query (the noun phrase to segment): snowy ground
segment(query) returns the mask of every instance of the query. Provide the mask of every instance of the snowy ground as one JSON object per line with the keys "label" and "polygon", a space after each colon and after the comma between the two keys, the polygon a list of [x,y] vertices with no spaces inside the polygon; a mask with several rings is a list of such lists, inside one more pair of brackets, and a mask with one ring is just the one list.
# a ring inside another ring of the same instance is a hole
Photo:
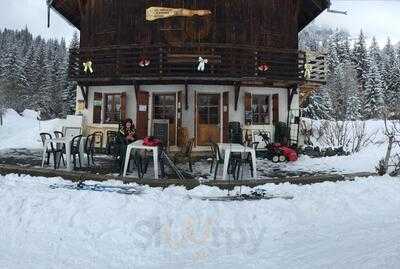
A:
{"label": "snowy ground", "polygon": [[219,268],[400,268],[400,178],[380,177],[358,180],[354,182],[324,183],[309,186],[283,185],[267,185],[263,187],[274,193],[285,193],[295,196],[293,200],[276,200],[245,202],[210,202],[187,198],[187,194],[198,195],[223,195],[225,191],[203,186],[189,191],[174,186],[165,190],[146,188],[143,195],[131,196],[109,193],[49,189],[48,184],[62,180],[9,175],[0,179],[0,268]]}

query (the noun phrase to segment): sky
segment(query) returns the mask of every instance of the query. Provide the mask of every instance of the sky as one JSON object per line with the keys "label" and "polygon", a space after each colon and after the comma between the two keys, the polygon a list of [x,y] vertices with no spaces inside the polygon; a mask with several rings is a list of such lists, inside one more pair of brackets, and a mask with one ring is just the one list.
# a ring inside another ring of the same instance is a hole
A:
{"label": "sky", "polygon": [[[346,28],[350,33],[354,39],[362,28],[368,38],[376,37],[380,45],[384,45],[389,35],[394,43],[400,42],[400,0],[332,0],[332,9],[338,10],[347,11],[348,15],[342,15],[325,12],[318,17],[315,21],[316,23],[333,27]],[[76,29],[69,24],[60,16],[52,11],[51,14],[51,27],[47,29],[47,17],[46,0],[0,0],[0,28],[20,29],[28,26],[29,30],[36,35],[40,35],[47,38],[60,38],[64,37],[68,42],[71,38]]]}
{"label": "sky", "polygon": [[330,13],[326,11],[314,20],[318,24],[327,25],[336,28],[343,28],[348,30],[352,38],[356,38],[359,34],[361,28],[370,41],[374,35],[381,46],[384,46],[389,36],[393,44],[400,42],[400,0],[347,0],[332,0],[331,10],[347,11],[348,15],[345,15]]}

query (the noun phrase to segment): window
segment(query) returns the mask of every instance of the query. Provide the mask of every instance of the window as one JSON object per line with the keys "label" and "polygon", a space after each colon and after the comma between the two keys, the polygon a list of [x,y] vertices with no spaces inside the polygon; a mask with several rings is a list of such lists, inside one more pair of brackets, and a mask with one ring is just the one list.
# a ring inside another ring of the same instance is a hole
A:
{"label": "window", "polygon": [[105,115],[104,122],[107,124],[112,124],[119,123],[122,119],[122,100],[122,95],[120,94],[106,94],[105,97]]}
{"label": "window", "polygon": [[174,124],[176,115],[176,98],[175,94],[155,94],[154,97],[154,103],[153,101],[154,107],[154,119],[168,119],[170,123],[170,124]]}
{"label": "window", "polygon": [[270,124],[270,96],[268,95],[252,95],[252,104],[251,108],[252,114],[252,124],[259,125],[263,125]]}
{"label": "window", "polygon": [[215,125],[219,124],[219,117],[220,117],[219,113],[219,109],[220,95],[218,94],[200,94],[202,95],[198,95],[198,118],[199,116],[198,123],[201,124],[210,124]]}

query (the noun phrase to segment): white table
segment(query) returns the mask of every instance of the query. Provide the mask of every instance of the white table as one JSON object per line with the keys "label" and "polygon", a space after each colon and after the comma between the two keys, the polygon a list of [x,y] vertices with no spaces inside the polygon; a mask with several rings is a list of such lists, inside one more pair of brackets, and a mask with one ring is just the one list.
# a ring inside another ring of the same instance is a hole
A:
{"label": "white table", "polygon": [[[57,144],[63,144],[65,145],[66,153],[67,171],[72,171],[73,170],[73,166],[71,160],[71,144],[74,137],[70,136],[65,137],[49,139],[46,139],[44,143],[43,153],[42,160],[42,167],[44,167],[44,165],[46,157],[46,151],[49,145],[48,144],[52,142],[56,148]],[[82,137],[79,150],[79,154],[81,158],[81,162],[84,163],[84,147],[86,139],[86,138]],[[56,162],[56,159],[55,161],[53,157],[54,162]]]}
{"label": "white table", "polygon": [[138,140],[128,145],[127,148],[125,158],[124,168],[123,173],[123,177],[126,177],[129,161],[132,150],[149,150],[153,151],[154,168],[155,178],[155,179],[159,179],[158,172],[159,168],[158,155],[158,147],[156,146],[147,146],[143,145],[144,140]]}
{"label": "white table", "polygon": [[240,144],[232,143],[219,143],[218,145],[221,153],[224,152],[224,164],[223,175],[222,180],[227,180],[229,161],[231,152],[244,154],[245,153],[250,153],[252,157],[253,175],[254,178],[257,179],[257,168],[256,163],[257,161],[256,156],[256,152],[254,148],[244,146]]}

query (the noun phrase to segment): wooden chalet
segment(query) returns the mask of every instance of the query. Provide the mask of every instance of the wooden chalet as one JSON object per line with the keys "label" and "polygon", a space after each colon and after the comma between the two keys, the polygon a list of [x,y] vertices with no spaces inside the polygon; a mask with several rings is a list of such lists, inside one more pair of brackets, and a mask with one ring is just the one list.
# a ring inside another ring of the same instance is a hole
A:
{"label": "wooden chalet", "polygon": [[[245,131],[264,129],[274,133],[274,125],[281,121],[295,124],[299,113],[299,86],[304,85],[307,79],[315,78],[314,69],[306,59],[306,54],[298,50],[298,33],[330,5],[328,0],[133,0],[50,0],[49,5],[80,31],[80,47],[70,50],[69,77],[78,82],[81,93],[77,97],[87,130],[104,132],[117,128],[117,123],[124,118],[132,118],[141,137],[152,135],[154,121],[165,120],[169,123],[169,146],[181,145],[187,138],[194,137],[197,149],[210,141],[219,142],[228,141],[228,122],[236,121],[241,123]],[[321,83],[321,77],[316,77],[314,83]]]}

